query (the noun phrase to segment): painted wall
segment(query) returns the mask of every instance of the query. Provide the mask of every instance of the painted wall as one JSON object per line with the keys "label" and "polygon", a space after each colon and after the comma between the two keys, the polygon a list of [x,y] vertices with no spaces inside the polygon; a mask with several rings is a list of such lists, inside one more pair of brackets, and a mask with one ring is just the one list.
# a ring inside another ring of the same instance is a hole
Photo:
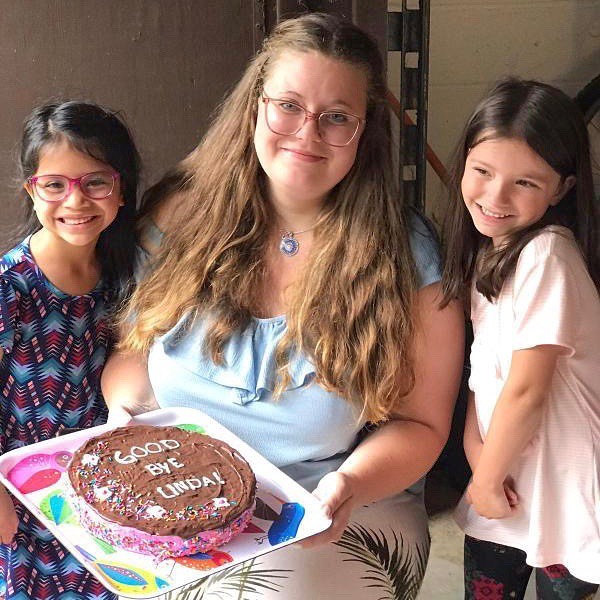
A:
{"label": "painted wall", "polygon": [[[22,122],[33,106],[53,96],[87,98],[122,110],[137,139],[144,160],[146,185],[193,148],[207,124],[211,112],[242,71],[255,46],[255,3],[248,0],[193,1],[185,0],[76,0],[18,0],[0,0],[0,245],[5,231],[14,228],[17,209],[14,188],[14,154]],[[428,138],[435,152],[446,162],[468,113],[496,78],[508,73],[544,79],[573,94],[600,70],[600,0],[431,0],[430,72]],[[433,172],[428,173],[428,210],[438,217],[440,186]],[[398,55],[389,55],[390,86],[395,90],[398,85]],[[390,0],[390,9],[398,9],[399,0]]]}
{"label": "painted wall", "polygon": [[144,181],[149,184],[189,152],[199,140],[213,110],[231,84],[238,79],[254,49],[253,3],[247,0],[207,1],[171,0],[18,0],[0,0],[0,246],[14,227],[18,211],[15,189],[15,154],[23,120],[34,106],[52,97],[87,99],[121,110],[134,133],[144,161]]}
{"label": "painted wall", "polygon": [[[430,59],[428,137],[429,143],[444,162],[448,160],[466,119],[478,101],[499,77],[508,74],[544,80],[573,95],[600,71],[600,0],[432,0],[430,7]],[[438,219],[440,214],[440,182],[430,169],[428,175],[428,210]],[[394,80],[397,57],[391,55],[389,62],[391,85],[397,85]],[[401,3],[391,0],[391,9]]]}

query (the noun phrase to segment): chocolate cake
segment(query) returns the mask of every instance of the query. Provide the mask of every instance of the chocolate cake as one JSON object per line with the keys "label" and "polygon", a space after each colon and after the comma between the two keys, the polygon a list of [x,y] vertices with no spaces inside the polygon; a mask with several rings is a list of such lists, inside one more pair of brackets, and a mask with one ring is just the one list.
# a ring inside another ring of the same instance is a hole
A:
{"label": "chocolate cake", "polygon": [[228,444],[204,434],[188,431],[174,426],[158,427],[141,425],[120,428],[88,440],[74,455],[68,471],[82,525],[94,535],[115,546],[163,558],[208,551],[228,541],[235,534],[244,530],[251,518],[254,506],[256,483],[253,471],[244,458]]}

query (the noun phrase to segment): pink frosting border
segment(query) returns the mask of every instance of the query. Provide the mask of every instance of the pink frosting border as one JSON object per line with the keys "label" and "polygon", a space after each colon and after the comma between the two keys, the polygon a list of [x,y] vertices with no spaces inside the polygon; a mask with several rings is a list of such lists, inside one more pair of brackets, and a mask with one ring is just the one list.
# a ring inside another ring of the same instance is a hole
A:
{"label": "pink frosting border", "polygon": [[190,538],[186,539],[176,536],[166,536],[154,535],[134,528],[121,525],[108,521],[101,516],[81,498],[77,498],[77,504],[81,525],[93,535],[113,546],[142,554],[155,556],[161,560],[166,558],[184,556],[200,552],[206,553],[228,542],[235,535],[242,532],[251,520],[255,507],[255,503],[238,517],[226,526],[202,532]]}

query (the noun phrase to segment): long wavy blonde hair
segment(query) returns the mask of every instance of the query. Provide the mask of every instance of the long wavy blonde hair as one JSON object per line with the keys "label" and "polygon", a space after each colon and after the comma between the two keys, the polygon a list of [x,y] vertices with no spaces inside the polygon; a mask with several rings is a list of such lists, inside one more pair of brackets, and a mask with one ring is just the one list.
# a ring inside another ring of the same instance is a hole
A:
{"label": "long wavy blonde hair", "polygon": [[385,100],[386,87],[383,61],[374,41],[358,28],[331,15],[311,14],[280,23],[247,68],[244,76],[219,109],[214,122],[199,146],[147,194],[145,212],[151,214],[156,204],[176,193],[184,195],[176,221],[166,232],[153,269],[134,294],[123,320],[129,325],[120,347],[146,353],[155,337],[169,331],[185,314],[190,327],[196,318],[211,315],[205,350],[216,364],[224,362],[223,346],[235,330],[245,329],[260,302],[258,295],[266,270],[264,258],[273,215],[265,194],[265,175],[257,159],[253,144],[259,97],[272,65],[286,52],[316,52],[348,63],[368,74],[368,100],[365,130],[360,140],[355,163],[343,180],[331,190],[316,230],[308,267],[287,295],[287,330],[278,347],[276,398],[290,383],[289,367],[297,353],[305,352],[315,364],[318,384],[355,404],[362,418],[375,422],[385,420],[414,384],[411,342],[415,328],[412,317],[415,283],[404,213],[398,196],[391,161],[390,113]]}

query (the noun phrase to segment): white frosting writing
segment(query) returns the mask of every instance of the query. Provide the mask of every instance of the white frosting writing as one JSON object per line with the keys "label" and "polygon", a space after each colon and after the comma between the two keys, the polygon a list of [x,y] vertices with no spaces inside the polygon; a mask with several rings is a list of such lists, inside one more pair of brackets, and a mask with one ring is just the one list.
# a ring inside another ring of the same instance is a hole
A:
{"label": "white frosting writing", "polygon": [[142,446],[132,446],[128,455],[123,455],[122,451],[116,451],[114,454],[115,461],[121,464],[130,464],[136,462],[141,458],[148,456],[150,454],[160,453],[180,447],[180,443],[175,440],[160,440],[156,442],[149,442]]}
{"label": "white frosting writing", "polygon": [[176,458],[170,457],[165,462],[157,463],[152,463],[144,466],[144,468],[150,472],[154,476],[165,474],[169,474],[172,472],[171,467],[180,468],[184,467],[185,465],[178,462]]}
{"label": "white frosting writing", "polygon": [[219,484],[223,485],[225,482],[221,477],[218,471],[214,471],[212,474],[212,479],[206,476],[194,477],[188,478],[184,480],[175,482],[168,484],[163,487],[157,487],[156,491],[164,497],[168,499],[176,497],[190,491],[204,487],[215,486]]}

